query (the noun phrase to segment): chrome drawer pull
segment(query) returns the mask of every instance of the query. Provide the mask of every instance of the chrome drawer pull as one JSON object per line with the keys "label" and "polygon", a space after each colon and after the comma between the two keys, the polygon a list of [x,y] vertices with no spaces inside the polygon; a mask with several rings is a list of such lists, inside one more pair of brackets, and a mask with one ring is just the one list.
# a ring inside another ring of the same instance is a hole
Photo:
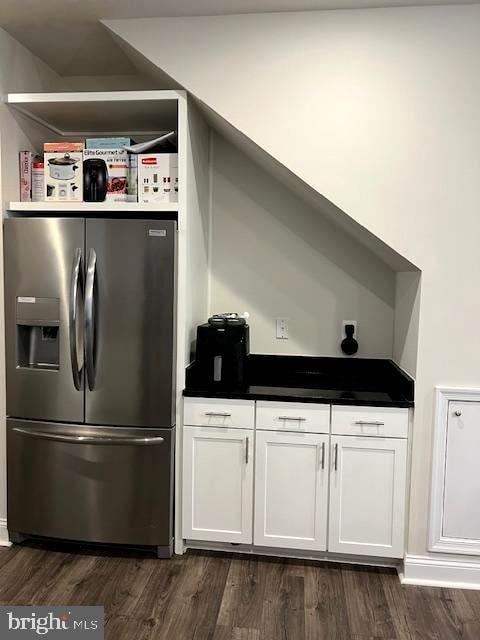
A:
{"label": "chrome drawer pull", "polygon": [[205,415],[211,417],[231,417],[231,415],[230,413],[222,412],[205,412]]}
{"label": "chrome drawer pull", "polygon": [[283,416],[279,416],[278,419],[281,420],[300,421],[306,421],[306,418],[304,417]]}
{"label": "chrome drawer pull", "polygon": [[364,421],[360,420],[355,422],[356,425],[360,425],[383,426],[385,425],[385,423],[380,421]]}
{"label": "chrome drawer pull", "polygon": [[23,435],[35,438],[55,441],[69,443],[85,444],[100,445],[104,444],[109,445],[156,445],[164,443],[164,437],[130,437],[83,435],[72,435],[59,433],[47,432],[31,429],[27,429],[15,427],[11,430]]}

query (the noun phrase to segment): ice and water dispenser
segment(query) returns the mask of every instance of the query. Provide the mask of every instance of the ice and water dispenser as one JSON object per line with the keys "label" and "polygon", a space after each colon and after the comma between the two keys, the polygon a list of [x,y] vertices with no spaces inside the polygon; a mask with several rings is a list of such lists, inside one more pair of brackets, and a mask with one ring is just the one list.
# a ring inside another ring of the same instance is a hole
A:
{"label": "ice and water dispenser", "polygon": [[59,370],[59,342],[60,320],[59,299],[55,298],[23,297],[16,297],[17,366],[16,367],[46,370]]}

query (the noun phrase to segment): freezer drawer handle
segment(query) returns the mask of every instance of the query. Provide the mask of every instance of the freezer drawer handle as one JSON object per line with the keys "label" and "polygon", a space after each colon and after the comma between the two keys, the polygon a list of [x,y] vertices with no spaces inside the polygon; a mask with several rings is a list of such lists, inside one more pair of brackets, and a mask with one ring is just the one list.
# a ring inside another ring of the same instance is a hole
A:
{"label": "freezer drawer handle", "polygon": [[95,368],[94,355],[95,333],[94,295],[94,290],[96,266],[96,254],[94,249],[90,249],[87,270],[85,297],[85,334],[86,366],[87,376],[89,389],[93,390],[95,386]]}
{"label": "freezer drawer handle", "polygon": [[231,413],[221,412],[205,412],[205,415],[211,417],[222,417],[224,418],[231,417]]}
{"label": "freezer drawer handle", "polygon": [[[81,390],[81,376],[83,364],[79,365],[78,358],[79,351],[77,341],[78,328],[77,327],[78,320],[77,311],[77,301],[79,293],[83,294],[83,282],[81,276],[82,249],[78,248],[75,251],[72,269],[70,296],[69,323],[69,329],[70,349],[72,372],[74,385],[77,390]],[[81,351],[83,354],[83,347]]]}
{"label": "freezer drawer handle", "polygon": [[119,437],[97,436],[71,436],[64,434],[51,433],[28,429],[14,427],[12,431],[25,435],[42,439],[53,440],[61,442],[85,444],[96,444],[100,445],[104,444],[127,445],[133,444],[138,445],[156,445],[164,443],[164,438],[160,437],[127,437],[123,438]]}

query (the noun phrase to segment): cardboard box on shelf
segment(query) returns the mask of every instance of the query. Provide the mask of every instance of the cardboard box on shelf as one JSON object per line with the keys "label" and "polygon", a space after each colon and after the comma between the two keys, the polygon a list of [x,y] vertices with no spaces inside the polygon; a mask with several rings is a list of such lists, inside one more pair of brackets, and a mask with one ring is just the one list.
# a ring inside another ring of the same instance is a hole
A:
{"label": "cardboard box on shelf", "polygon": [[128,156],[128,161],[129,167],[128,171],[127,192],[127,200],[130,202],[137,202],[138,200],[138,155],[129,153]]}
{"label": "cardboard box on shelf", "polygon": [[138,202],[147,203],[155,202],[172,203],[178,202],[178,153],[161,153],[159,154],[138,154]]}
{"label": "cardboard box on shelf", "polygon": [[87,138],[85,141],[85,149],[122,149],[127,146],[131,145],[131,139],[126,137],[108,137],[104,138]]}
{"label": "cardboard box on shelf", "polygon": [[127,150],[111,148],[101,148],[97,149],[85,149],[83,153],[84,160],[95,159],[99,159],[105,162],[107,174],[107,188],[106,201],[136,201],[136,193],[131,194],[128,188],[130,180],[130,164],[129,155]]}
{"label": "cardboard box on shelf", "polygon": [[75,142],[44,143],[44,163],[45,167],[44,190],[44,199],[47,201],[72,201],[77,202],[83,200],[83,166],[82,162],[83,158],[83,143]]}
{"label": "cardboard box on shelf", "polygon": [[29,151],[20,151],[19,154],[20,188],[20,202],[30,202],[31,200],[32,161],[33,157],[33,153]]}
{"label": "cardboard box on shelf", "polygon": [[44,184],[44,173],[45,175],[44,163],[43,161],[34,159],[32,163],[32,188],[31,193],[33,202],[43,201],[45,189]]}

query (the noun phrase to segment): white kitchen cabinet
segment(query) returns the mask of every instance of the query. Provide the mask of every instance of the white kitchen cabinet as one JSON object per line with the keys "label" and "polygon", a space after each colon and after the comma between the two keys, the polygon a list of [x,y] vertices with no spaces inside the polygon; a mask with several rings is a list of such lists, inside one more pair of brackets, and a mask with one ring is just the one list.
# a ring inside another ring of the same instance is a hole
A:
{"label": "white kitchen cabinet", "polygon": [[328,549],[331,552],[360,555],[400,558],[404,556],[404,546],[407,439],[346,436],[332,436],[331,441],[330,503]]}
{"label": "white kitchen cabinet", "polygon": [[253,485],[254,458],[253,454],[254,434],[253,430],[221,427],[213,427],[185,426],[184,431],[183,502],[183,537],[187,539],[219,542],[252,543]]}
{"label": "white kitchen cabinet", "polygon": [[192,398],[188,397],[184,399],[184,424],[191,426],[222,427],[250,429],[254,429],[255,419],[255,402],[251,400],[239,400],[208,398]]}
{"label": "white kitchen cabinet", "polygon": [[329,451],[329,436],[325,435],[268,431],[256,431],[255,480],[254,545],[263,546],[326,551],[328,501]]}
{"label": "white kitchen cabinet", "polygon": [[330,405],[325,404],[269,401],[256,401],[256,416],[255,423],[257,429],[293,432],[316,433],[328,433],[330,428]]}
{"label": "white kitchen cabinet", "polygon": [[371,436],[401,438],[407,438],[408,434],[408,409],[395,407],[377,407],[345,405],[345,406],[332,406],[331,422],[332,434],[341,435]]}

